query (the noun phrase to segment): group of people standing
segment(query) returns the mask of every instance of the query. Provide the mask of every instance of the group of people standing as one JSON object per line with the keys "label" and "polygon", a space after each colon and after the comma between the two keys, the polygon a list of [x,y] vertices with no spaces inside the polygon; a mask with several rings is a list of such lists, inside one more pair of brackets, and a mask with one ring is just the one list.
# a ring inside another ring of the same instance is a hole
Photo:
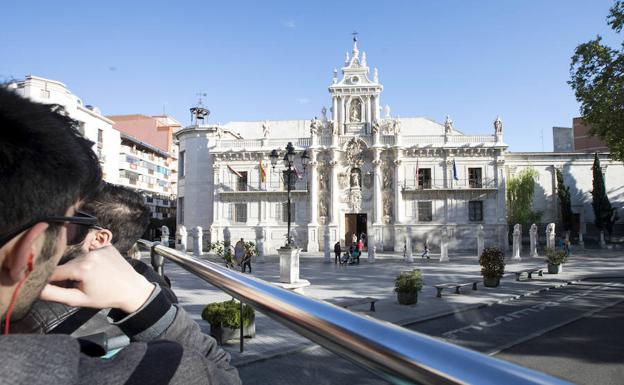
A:
{"label": "group of people standing", "polygon": [[359,264],[359,259],[365,246],[366,233],[362,233],[359,238],[354,234],[353,234],[351,243],[346,251],[343,258],[341,258],[342,248],[339,240],[334,246],[335,260],[335,264],[341,264],[348,263],[352,264],[357,263]]}

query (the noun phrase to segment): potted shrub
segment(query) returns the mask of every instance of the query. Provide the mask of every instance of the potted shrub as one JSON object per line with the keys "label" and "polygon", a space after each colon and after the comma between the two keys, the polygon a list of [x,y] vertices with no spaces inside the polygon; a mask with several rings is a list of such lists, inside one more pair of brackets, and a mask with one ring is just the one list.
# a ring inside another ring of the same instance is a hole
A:
{"label": "potted shrub", "polygon": [[221,258],[224,260],[226,267],[230,268],[234,268],[235,263],[229,241],[218,241],[210,244],[209,249],[217,254]]}
{"label": "potted shrub", "polygon": [[499,286],[502,275],[503,277],[505,265],[503,252],[499,249],[495,247],[490,247],[484,249],[480,257],[479,262],[481,266],[481,273],[484,278],[484,286],[489,287],[495,287]]}
{"label": "potted shrub", "polygon": [[394,285],[394,290],[397,294],[398,304],[409,305],[417,303],[418,292],[422,289],[422,275],[420,270],[414,269],[415,270],[402,272],[395,278]]}
{"label": "potted shrub", "polygon": [[[240,334],[240,325],[241,321],[240,306],[240,302],[233,300],[208,304],[202,311],[202,319],[206,321],[210,324],[210,333],[217,341],[219,346],[231,339],[238,338]],[[242,317],[243,327],[243,336],[251,338],[255,336],[255,311],[251,306],[244,304]]]}
{"label": "potted shrub", "polygon": [[557,274],[562,272],[562,266],[566,261],[568,257],[568,253],[563,250],[558,250],[551,248],[546,248],[546,254],[548,262],[548,274]]}

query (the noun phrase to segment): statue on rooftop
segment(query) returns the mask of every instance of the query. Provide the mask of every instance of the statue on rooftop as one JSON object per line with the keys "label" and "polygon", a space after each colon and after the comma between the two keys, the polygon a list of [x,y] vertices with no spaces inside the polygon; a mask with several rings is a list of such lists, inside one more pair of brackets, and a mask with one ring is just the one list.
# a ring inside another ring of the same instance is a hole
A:
{"label": "statue on rooftop", "polygon": [[262,123],[263,135],[264,138],[268,138],[270,134],[270,127],[268,121],[265,120],[263,124]]}

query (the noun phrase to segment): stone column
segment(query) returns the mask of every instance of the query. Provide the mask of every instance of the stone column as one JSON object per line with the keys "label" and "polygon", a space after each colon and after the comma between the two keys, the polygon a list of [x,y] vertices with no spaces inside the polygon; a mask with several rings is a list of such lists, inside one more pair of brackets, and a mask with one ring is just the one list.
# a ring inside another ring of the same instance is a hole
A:
{"label": "stone column", "polygon": [[318,171],[315,150],[310,150],[310,159],[309,166],[310,170],[309,177],[309,182],[310,190],[308,194],[309,198],[310,215],[309,218],[307,242],[307,252],[319,252],[318,225],[318,201],[319,197],[318,184]]}
{"label": "stone column", "polygon": [[373,193],[374,195],[374,206],[373,213],[374,211],[373,225],[382,225],[383,212],[382,189],[382,179],[383,177],[381,171],[381,161],[379,158],[379,152],[375,150],[375,158],[372,163],[373,165],[374,189]]}
{"label": "stone column", "polygon": [[476,231],[477,239],[477,256],[480,257],[483,252],[484,248],[484,230],[483,225],[479,224],[477,227],[477,233]]}
{"label": "stone column", "polygon": [[219,163],[213,165],[213,181],[214,185],[213,206],[213,210],[214,224],[220,224],[222,219],[222,204],[219,198],[219,193],[220,179],[221,167]]}
{"label": "stone column", "polygon": [[380,106],[379,105],[379,97],[378,95],[374,97],[374,108],[373,121],[380,120],[379,113]]}
{"label": "stone column", "polygon": [[371,130],[372,118],[371,110],[372,110],[371,96],[370,95],[365,99],[367,99],[366,108],[367,112],[366,117],[366,125],[367,129],[366,130],[367,134],[369,134]]}
{"label": "stone column", "polygon": [[440,258],[440,262],[444,262],[449,261],[448,250],[448,242],[449,238],[448,234],[448,230],[446,226],[444,226],[441,233],[440,240],[440,252],[441,250]]}
{"label": "stone column", "polygon": [[516,260],[520,260],[522,258],[520,257],[521,251],[521,225],[519,224],[515,224],[514,226],[513,237],[513,254],[512,259]]}
{"label": "stone column", "polygon": [[530,230],[529,229],[530,237],[530,247],[529,256],[533,258],[539,257],[538,256],[537,247],[538,237],[538,233],[536,224],[532,224]]}
{"label": "stone column", "polygon": [[338,163],[336,159],[336,153],[334,151],[333,159],[329,163],[331,170],[331,216],[331,225],[338,225],[339,223],[338,213],[339,197],[339,190],[340,190],[338,182]]}
{"label": "stone column", "polygon": [[169,229],[168,227],[163,225],[162,227],[161,225],[161,244],[167,247],[169,247]]}
{"label": "stone column", "polygon": [[198,226],[192,230],[193,244],[193,255],[196,257],[200,257],[203,253],[202,247],[203,243],[203,231],[202,227]]}
{"label": "stone column", "polygon": [[332,100],[332,119],[335,124],[339,123],[338,122],[338,103],[337,98],[335,95]]}
{"label": "stone column", "polygon": [[330,235],[329,227],[328,226],[324,226],[324,238],[323,242],[324,260],[325,263],[331,263],[331,255],[333,251],[333,246],[331,242]]}
{"label": "stone column", "polygon": [[375,263],[376,251],[377,238],[375,232],[373,232],[372,236],[369,236],[368,241],[368,263]]}
{"label": "stone column", "polygon": [[394,220],[395,224],[399,224],[403,222],[403,210],[402,187],[401,183],[402,181],[402,169],[401,167],[402,161],[400,158],[400,150],[397,149],[397,157],[394,161],[395,168],[394,169],[394,199]]}
{"label": "stone column", "polygon": [[578,243],[579,247],[584,248],[583,232],[581,231],[579,231],[579,239]]}
{"label": "stone column", "polygon": [[185,226],[180,224],[177,228],[176,235],[176,249],[181,251],[185,253],[187,250],[187,231]]}

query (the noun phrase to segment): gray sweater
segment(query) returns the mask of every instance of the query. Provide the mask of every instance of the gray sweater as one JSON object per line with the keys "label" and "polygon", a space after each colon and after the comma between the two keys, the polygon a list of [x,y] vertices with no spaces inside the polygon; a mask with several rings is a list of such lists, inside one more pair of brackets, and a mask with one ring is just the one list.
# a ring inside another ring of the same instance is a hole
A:
{"label": "gray sweater", "polygon": [[230,365],[230,356],[218,347],[214,339],[202,333],[199,327],[182,308],[171,304],[157,286],[148,300],[138,311],[130,315],[119,313],[115,323],[134,341],[110,359],[91,357],[82,353],[79,341],[69,336],[61,335],[12,335],[0,337],[0,384],[58,384],[62,385],[79,384],[97,385],[103,384],[241,384],[237,370]]}

